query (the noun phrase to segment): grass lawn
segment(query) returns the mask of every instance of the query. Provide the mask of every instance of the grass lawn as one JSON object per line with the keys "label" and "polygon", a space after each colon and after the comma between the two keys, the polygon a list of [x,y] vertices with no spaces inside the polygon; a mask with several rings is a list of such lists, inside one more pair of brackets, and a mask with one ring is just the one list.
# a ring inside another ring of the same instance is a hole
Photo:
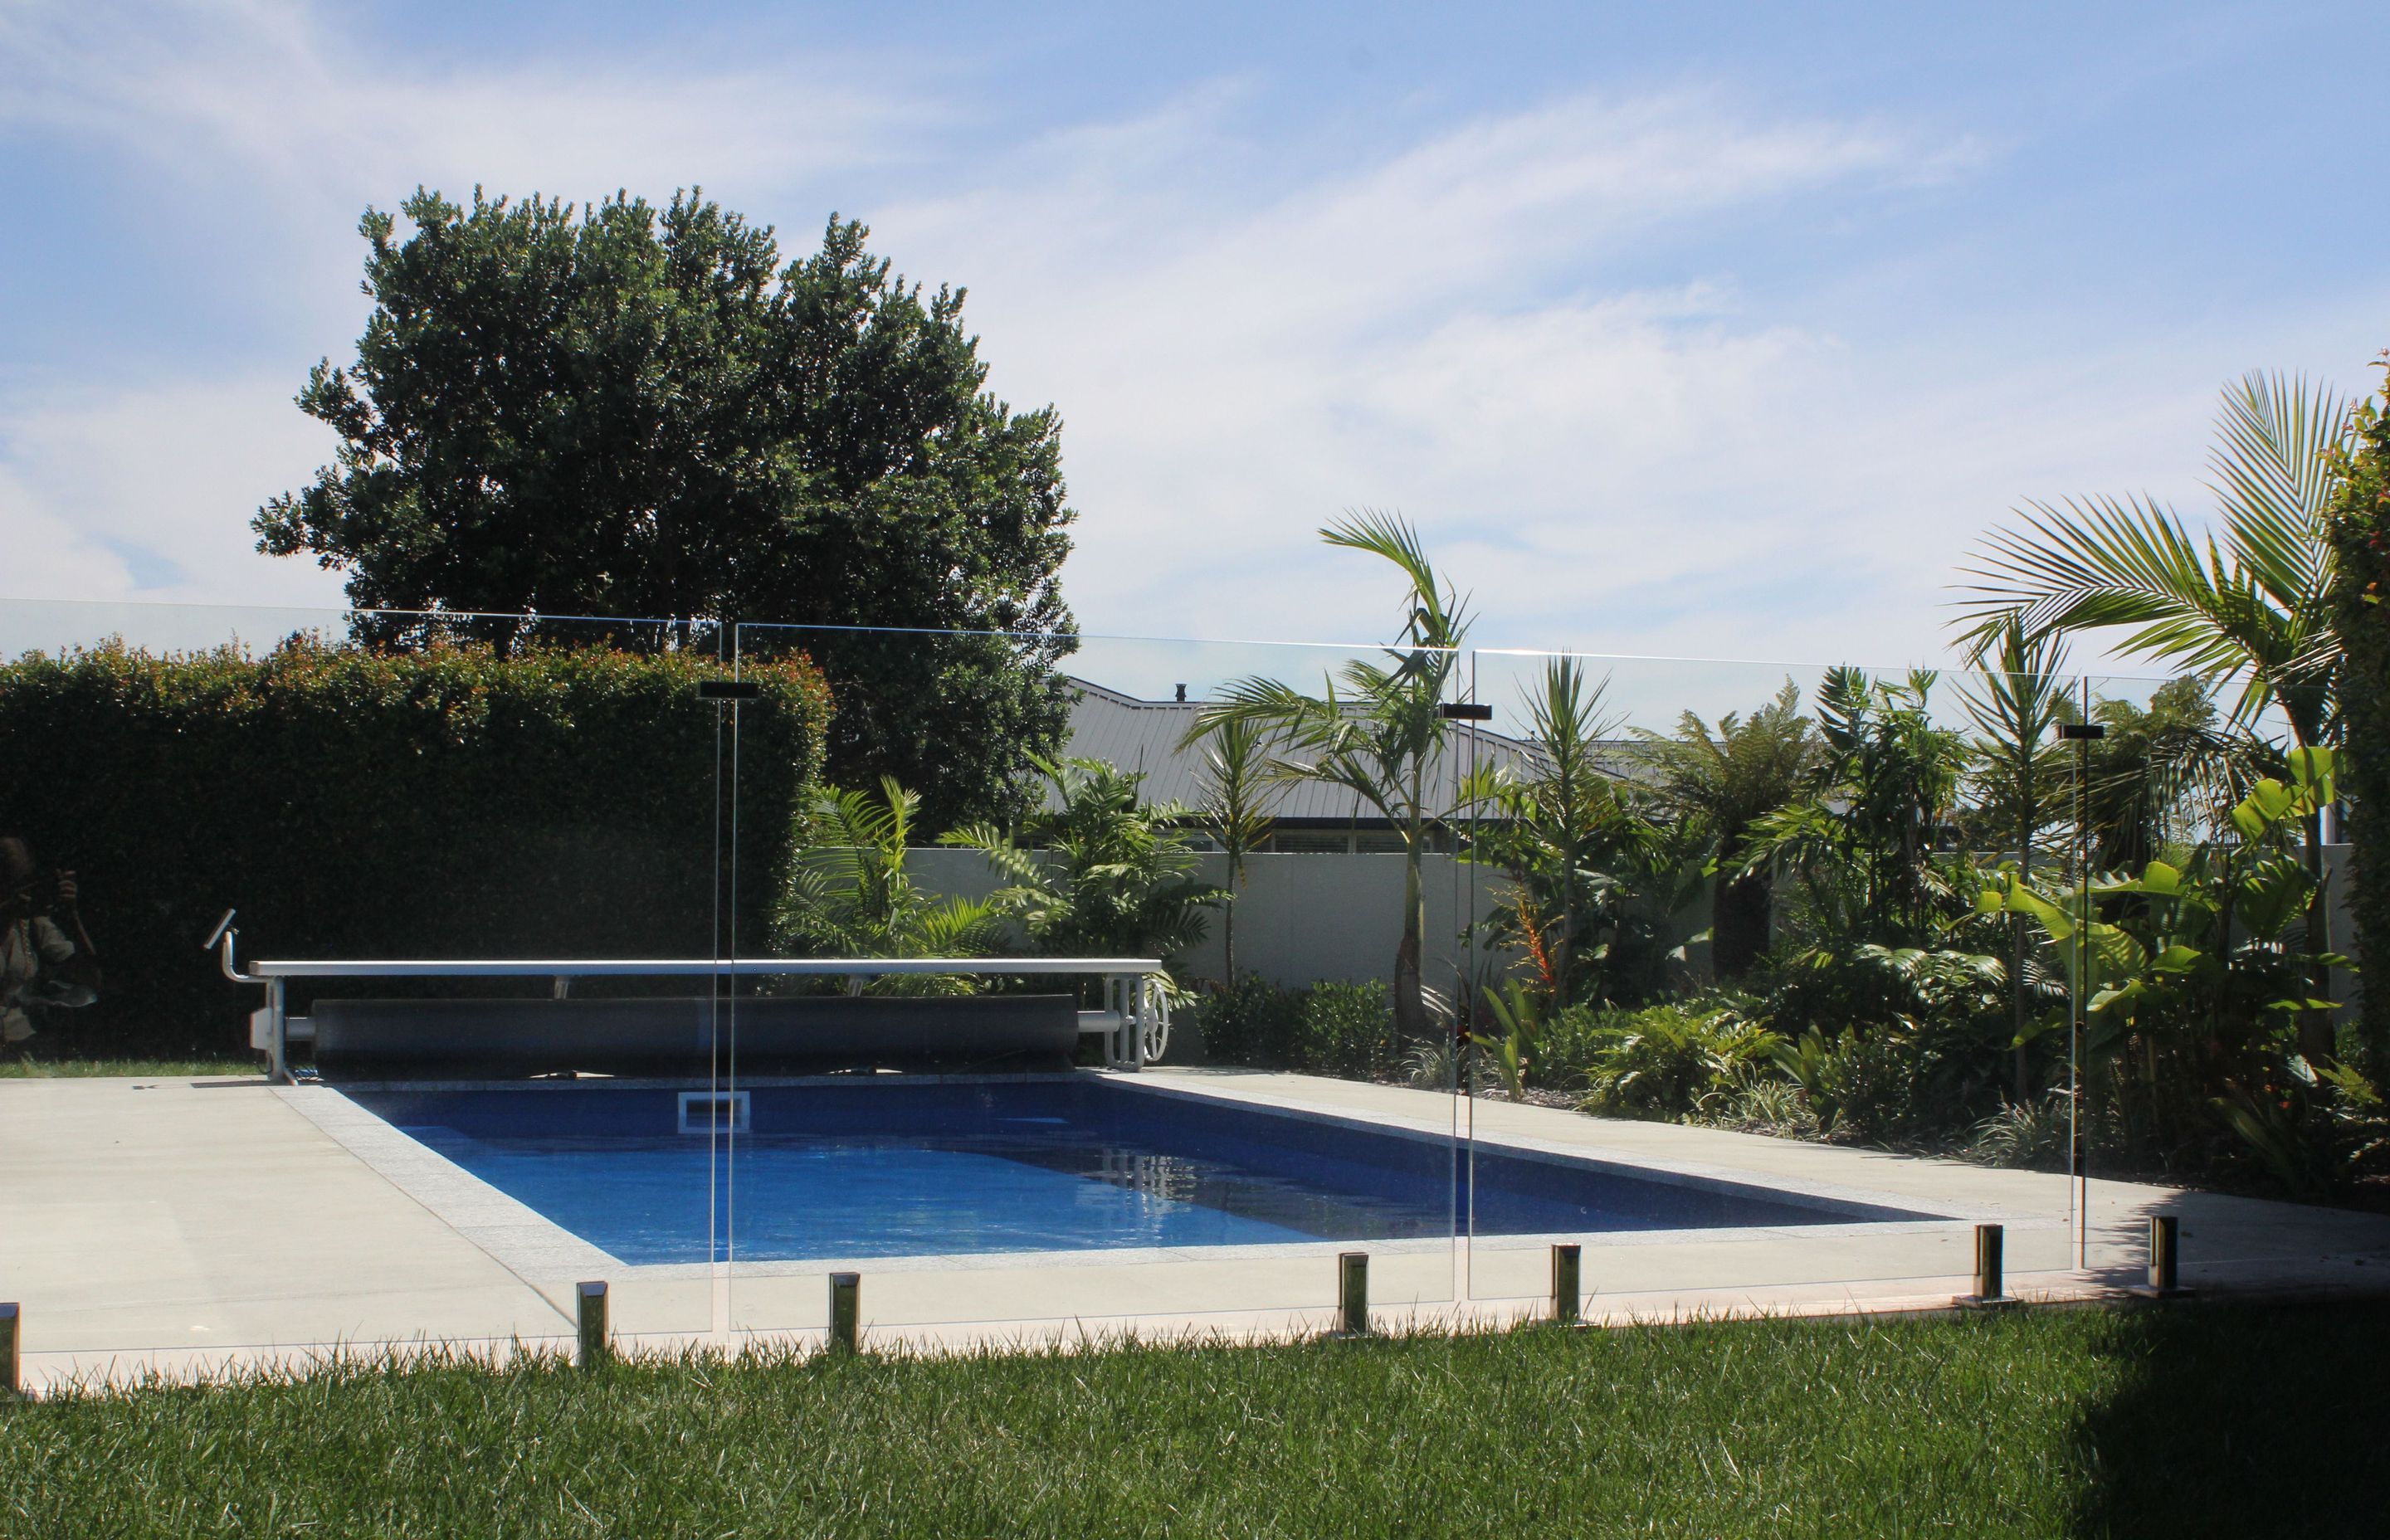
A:
{"label": "grass lawn", "polygon": [[269,1535],[995,1535],[2359,1536],[2390,1534],[2390,1312],[2377,1305],[2289,1308],[2190,1304],[2160,1310],[2034,1312],[1957,1319],[1744,1323],[1253,1347],[1162,1348],[948,1360],[696,1360],[581,1374],[548,1361],[495,1372],[468,1367],[351,1367],[304,1380],[61,1398],[0,1410],[0,1532],[12,1536]]}
{"label": "grass lawn", "polygon": [[257,1056],[200,1059],[45,1059],[11,1055],[0,1059],[0,1079],[100,1077],[131,1077],[170,1079],[210,1077],[261,1076],[264,1073],[263,1059]]}

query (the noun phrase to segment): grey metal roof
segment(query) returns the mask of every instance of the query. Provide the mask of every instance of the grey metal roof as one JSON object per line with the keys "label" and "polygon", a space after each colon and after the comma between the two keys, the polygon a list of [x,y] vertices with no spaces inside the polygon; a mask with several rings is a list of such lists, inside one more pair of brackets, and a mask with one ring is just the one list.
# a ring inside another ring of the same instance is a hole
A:
{"label": "grey metal roof", "polygon": [[[1066,681],[1074,695],[1064,756],[1097,760],[1145,775],[1142,792],[1148,802],[1175,802],[1192,807],[1203,799],[1204,750],[1200,742],[1181,749],[1181,740],[1196,724],[1205,701],[1147,701],[1089,681],[1072,677]],[[1429,798],[1433,806],[1451,806],[1458,776],[1466,774],[1471,764],[1510,764],[1521,776],[1533,776],[1536,755],[1530,744],[1470,723],[1454,723],[1453,751],[1431,770]],[[1287,788],[1273,812],[1281,822],[1357,823],[1361,828],[1386,827],[1346,789],[1301,781]],[[1604,742],[1603,769],[1615,776],[1630,775],[1640,746],[1630,741]],[[1049,807],[1055,796],[1050,786],[1047,792]]]}

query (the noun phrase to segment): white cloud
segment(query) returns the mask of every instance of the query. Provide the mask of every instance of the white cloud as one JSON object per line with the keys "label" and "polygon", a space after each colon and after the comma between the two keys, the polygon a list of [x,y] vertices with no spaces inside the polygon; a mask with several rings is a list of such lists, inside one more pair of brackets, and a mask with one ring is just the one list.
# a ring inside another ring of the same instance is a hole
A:
{"label": "white cloud", "polygon": [[[1646,243],[1822,199],[1948,173],[1949,147],[1910,145],[1874,124],[1750,123],[1711,98],[1677,95],[1637,99],[1575,98],[1464,124],[1365,163],[1240,199],[1233,169],[1268,167],[1281,148],[1225,134],[1227,103],[1201,114],[1180,105],[1114,137],[1077,136],[1067,170],[1048,144],[962,199],[874,211],[881,244],[936,272],[969,272],[997,386],[1015,399],[1060,403],[1075,499],[1086,513],[1071,578],[1088,624],[1240,634],[1373,635],[1387,602],[1355,558],[1319,551],[1311,530],[1351,504],[1397,505],[1423,522],[1446,559],[1514,635],[1633,583],[1695,583],[1731,556],[1715,543],[1619,538],[1742,480],[1731,435],[1844,365],[1836,338],[1745,312],[1730,273],[1657,286],[1619,281]],[[1746,519],[1745,555],[1780,539]],[[1121,206],[1152,212],[1133,224],[1112,217]]]}
{"label": "white cloud", "polygon": [[1475,591],[1485,640],[1665,655],[1895,663],[1943,654],[1953,562],[2023,496],[2147,486],[2192,508],[2215,386],[2255,362],[2307,363],[2331,342],[2323,307],[2102,346],[2052,326],[1958,313],[1867,315],[1864,333],[1826,317],[1854,313],[1797,290],[1746,296],[1742,267],[1770,277],[1770,231],[1865,216],[1875,203],[1967,174],[1985,152],[1972,141],[1926,142],[1871,122],[1757,121],[1698,93],[1639,98],[1578,97],[1475,122],[1286,185],[1279,147],[1228,132],[1234,102],[1183,103],[1118,134],[1039,146],[962,198],[876,210],[879,239],[918,268],[972,276],[974,314],[1003,394],[1062,406],[1074,501],[1085,512],[1069,591],[1091,631],[1349,639],[1384,634],[1394,593],[1367,558],[1319,548],[1315,527],[1356,504],[1398,507],[1420,523],[1447,574]]}
{"label": "white cloud", "polygon": [[340,580],[303,558],[276,559],[256,554],[248,520],[266,496],[302,486],[332,454],[331,434],[291,406],[287,380],[255,378],[228,381],[166,385],[22,409],[0,417],[0,547],[8,551],[0,597],[18,599],[62,597],[279,605],[340,604]]}
{"label": "white cloud", "polygon": [[432,71],[323,25],[315,7],[276,0],[229,0],[178,9],[136,5],[33,3],[0,18],[0,58],[20,87],[0,101],[0,120],[70,127],[119,139],[139,153],[205,173],[222,167],[330,199],[353,215],[362,196],[387,200],[421,181],[462,193],[472,182],[573,198],[684,185],[696,177],[768,186],[820,169],[873,163],[889,154],[892,128],[941,121],[935,98],[881,83],[860,89],[830,60],[771,59],[695,70],[633,55],[574,58],[565,50],[519,61]]}
{"label": "white cloud", "polygon": [[[880,84],[867,91],[844,83],[834,60],[759,59],[683,71],[634,56],[540,58],[434,71],[368,49],[302,5],[240,0],[186,7],[32,3],[0,8],[0,130],[48,130],[114,147],[128,163],[183,184],[192,199],[172,218],[218,222],[195,247],[176,247],[180,280],[248,300],[258,317],[251,353],[219,364],[159,361],[127,385],[125,365],[54,366],[0,408],[0,595],[266,604],[338,603],[341,582],[306,560],[257,557],[247,521],[263,498],[302,485],[331,453],[331,436],[289,400],[318,353],[342,353],[363,321],[354,220],[367,202],[388,208],[420,183],[463,197],[472,185],[586,199],[624,186],[653,195],[699,181],[774,188],[826,168],[868,166],[892,153],[898,120],[917,129],[943,119],[935,102]],[[228,244],[238,258],[208,273],[209,253]]]}

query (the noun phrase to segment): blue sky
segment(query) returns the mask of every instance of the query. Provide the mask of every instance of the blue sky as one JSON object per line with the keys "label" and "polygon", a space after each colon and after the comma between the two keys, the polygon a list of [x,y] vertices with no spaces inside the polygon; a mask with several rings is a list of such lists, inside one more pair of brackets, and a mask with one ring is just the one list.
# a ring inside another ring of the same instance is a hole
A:
{"label": "blue sky", "polygon": [[2390,332],[2390,221],[2378,123],[2390,46],[2373,6],[1452,6],[931,7],[204,5],[168,8],[19,0],[0,10],[0,597],[336,603],[337,577],[252,554],[246,519],[328,456],[328,440],[289,404],[312,362],[347,356],[362,318],[355,217],[424,185],[591,199],[623,186],[657,199],[692,183],[806,247],[831,209],[861,219],[906,274],[965,285],[996,391],[1018,404],[1059,404],[1080,540],[1065,585],[1090,631],[1323,640],[1381,635],[1393,596],[1362,559],[1320,550],[1316,526],[1358,504],[1403,509],[1478,602],[1485,641],[1687,656],[1895,663],[1941,656],[1952,563],[2022,498],[2146,490],[2196,516],[2214,392],[2247,368],[2301,371],[2363,391]]}

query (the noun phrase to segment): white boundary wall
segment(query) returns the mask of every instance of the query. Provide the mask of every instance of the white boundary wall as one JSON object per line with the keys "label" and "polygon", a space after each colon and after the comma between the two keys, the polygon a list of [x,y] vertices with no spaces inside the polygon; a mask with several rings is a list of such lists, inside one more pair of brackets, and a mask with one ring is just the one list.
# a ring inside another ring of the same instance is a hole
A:
{"label": "white boundary wall", "polygon": [[[1259,853],[1245,858],[1245,882],[1236,901],[1238,968],[1283,986],[1300,986],[1322,980],[1348,982],[1392,981],[1395,948],[1400,938],[1405,857],[1398,853]],[[1451,854],[1429,853],[1421,862],[1424,903],[1423,976],[1432,987],[1449,990],[1473,879],[1476,912],[1482,919],[1494,914],[1505,885],[1498,873],[1459,862]],[[982,896],[1002,885],[983,856],[971,850],[924,847],[908,853],[908,866],[916,882],[932,892]],[[1223,976],[1222,916],[1214,915],[1206,940],[1189,958],[1192,974],[1215,980]],[[1212,852],[1201,856],[1197,875],[1207,883],[1227,885],[1227,857]]]}
{"label": "white boundary wall", "polygon": [[[1323,979],[1347,982],[1391,981],[1394,949],[1400,935],[1404,859],[1400,853],[1264,853],[1248,856],[1236,925],[1240,969],[1284,986],[1299,987]],[[1497,911],[1505,884],[1498,873],[1459,862],[1450,854],[1432,853],[1422,859],[1427,927],[1423,942],[1423,975],[1432,987],[1449,988],[1472,875],[1476,913],[1484,919]],[[1001,884],[983,856],[972,851],[943,847],[913,849],[907,861],[916,881],[932,892],[983,896]],[[2350,846],[2330,845],[2325,848],[2333,902],[2333,947],[2344,955],[2356,955],[2354,922],[2347,906]],[[1223,971],[1220,918],[1214,917],[1208,939],[1189,959],[1197,978],[1219,979]],[[1199,874],[1204,881],[1227,885],[1227,857],[1213,852],[1201,856]],[[2354,1004],[2360,982],[2354,972],[2335,970],[2335,999]],[[1689,948],[1697,966],[1705,966],[1704,945]]]}

